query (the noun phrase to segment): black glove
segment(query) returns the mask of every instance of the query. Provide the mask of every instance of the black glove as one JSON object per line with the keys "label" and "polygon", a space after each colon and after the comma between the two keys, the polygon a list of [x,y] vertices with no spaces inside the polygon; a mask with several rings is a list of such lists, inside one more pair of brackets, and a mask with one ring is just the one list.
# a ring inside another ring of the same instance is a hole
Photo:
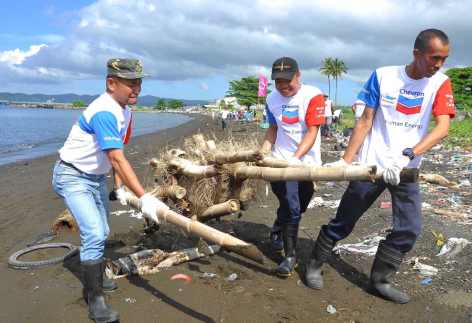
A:
{"label": "black glove", "polygon": [[116,201],[117,199],[116,193],[115,190],[112,190],[109,194],[109,201]]}

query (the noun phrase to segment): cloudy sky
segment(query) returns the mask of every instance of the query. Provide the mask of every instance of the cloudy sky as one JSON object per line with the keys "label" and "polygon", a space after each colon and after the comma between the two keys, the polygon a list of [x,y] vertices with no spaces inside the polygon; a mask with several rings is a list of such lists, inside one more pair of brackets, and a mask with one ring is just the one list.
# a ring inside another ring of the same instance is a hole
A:
{"label": "cloudy sky", "polygon": [[[414,39],[420,31],[429,28],[439,28],[447,33],[451,42],[450,58],[446,62],[445,68],[472,66],[472,44],[470,40],[472,2],[453,0],[402,0],[339,0],[324,1],[256,0],[229,1],[199,0],[76,0],[72,1],[50,0],[39,1],[27,0],[1,1],[2,27],[0,31],[0,92],[12,92],[58,94],[63,93],[96,94],[103,93],[107,59],[114,57],[135,57],[142,60],[144,71],[152,75],[151,79],[145,81],[142,93],[164,97],[205,100],[223,97],[228,88],[228,81],[250,75],[262,74],[269,77],[272,62],[280,56],[289,56],[296,59],[302,72],[302,81],[318,87],[325,93],[328,89],[327,79],[318,72],[321,60],[327,57],[339,58],[345,61],[350,71],[338,83],[338,103],[350,104],[373,70],[381,66],[407,64],[411,62]],[[334,102],[334,83],[331,97]]]}

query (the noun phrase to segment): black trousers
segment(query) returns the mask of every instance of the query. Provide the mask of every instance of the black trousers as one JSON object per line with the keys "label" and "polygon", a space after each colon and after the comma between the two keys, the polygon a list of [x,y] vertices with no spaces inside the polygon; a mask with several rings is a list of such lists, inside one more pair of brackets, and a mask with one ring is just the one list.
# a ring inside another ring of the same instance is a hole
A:
{"label": "black trousers", "polygon": [[301,214],[305,212],[312,197],[314,192],[314,186],[312,181],[270,181],[272,190],[279,200],[279,207],[277,210],[277,217],[280,222],[291,223],[298,223],[301,219]]}

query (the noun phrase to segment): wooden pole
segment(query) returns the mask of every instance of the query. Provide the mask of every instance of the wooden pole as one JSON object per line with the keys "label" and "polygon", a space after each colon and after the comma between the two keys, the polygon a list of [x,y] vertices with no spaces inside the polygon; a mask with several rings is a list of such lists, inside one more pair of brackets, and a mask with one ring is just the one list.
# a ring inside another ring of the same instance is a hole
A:
{"label": "wooden pole", "polygon": [[215,159],[216,163],[221,164],[226,164],[242,162],[258,162],[262,160],[264,156],[261,150],[250,150],[246,151],[242,151],[229,153],[220,153],[216,154]]}
{"label": "wooden pole", "polygon": [[[418,181],[419,175],[419,169],[415,168],[411,168],[413,169],[403,169],[400,174],[400,183],[414,183]],[[381,171],[375,174],[375,183],[380,184],[385,183],[383,179],[383,172],[385,171]]]}
{"label": "wooden pole", "polygon": [[[185,230],[191,234],[194,234],[212,243],[219,245],[228,251],[231,251],[259,263],[264,263],[265,259],[262,253],[254,245],[247,243],[228,234],[219,231],[204,224],[186,217],[175,212],[161,208],[156,208],[156,216],[165,222],[170,223],[181,229]],[[126,200],[131,207],[141,210],[141,206],[139,203],[139,199],[128,192],[126,195]]]}
{"label": "wooden pole", "polygon": [[189,161],[184,159],[177,158],[170,161],[169,164],[177,168],[178,173],[189,176],[199,178],[208,178],[216,176],[220,174],[216,165],[210,165],[204,166],[200,165],[196,165]]}
{"label": "wooden pole", "polygon": [[214,141],[215,140],[208,140],[206,143],[208,148],[213,151],[214,150],[216,150],[216,145]]}
{"label": "wooden pole", "polygon": [[203,223],[208,221],[212,219],[219,218],[226,215],[236,212],[240,210],[240,204],[238,200],[234,199],[231,199],[226,202],[214,205],[206,209],[200,211],[197,216],[199,221]]}
{"label": "wooden pole", "polygon": [[174,186],[159,186],[154,189],[151,193],[151,195],[153,195],[156,197],[170,197],[174,199],[179,199],[183,198],[186,194],[186,189],[180,186],[176,185]]}
{"label": "wooden pole", "polygon": [[207,145],[204,139],[202,134],[197,134],[192,136],[197,146],[200,150],[200,151],[208,149]]}
{"label": "wooden pole", "polygon": [[304,167],[296,168],[292,167],[282,168],[260,167],[254,166],[243,166],[238,168],[235,173],[236,179],[242,179],[246,178],[270,180],[283,181],[352,181],[350,180],[360,181],[373,182],[376,171],[376,166],[362,165],[351,165],[346,167],[339,167],[335,168],[331,167]]}

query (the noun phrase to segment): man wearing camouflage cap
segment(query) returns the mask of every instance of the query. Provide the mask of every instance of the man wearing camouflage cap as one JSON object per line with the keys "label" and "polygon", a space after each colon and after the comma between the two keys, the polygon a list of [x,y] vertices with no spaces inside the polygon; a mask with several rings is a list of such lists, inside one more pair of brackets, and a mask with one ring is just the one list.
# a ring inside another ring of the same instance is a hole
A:
{"label": "man wearing camouflage cap", "polygon": [[116,282],[102,279],[105,268],[103,258],[104,246],[109,233],[109,209],[108,192],[105,176],[113,166],[114,178],[114,189],[121,204],[126,205],[124,183],[140,200],[143,215],[160,223],[155,212],[157,207],[169,208],[144,190],[131,166],[124,156],[123,151],[130,138],[132,115],[128,105],[136,104],[138,96],[141,91],[142,78],[150,76],[142,72],[142,63],[136,59],[110,59],[107,64],[107,91],[89,105],[73,126],[69,136],[63,147],[59,150],[60,156],[55,166],[52,183],[56,193],[62,197],[67,207],[78,223],[82,242],[80,254],[85,289],[88,296],[89,317],[97,322],[114,322],[120,318],[118,313],[107,305],[103,291],[117,288]]}

